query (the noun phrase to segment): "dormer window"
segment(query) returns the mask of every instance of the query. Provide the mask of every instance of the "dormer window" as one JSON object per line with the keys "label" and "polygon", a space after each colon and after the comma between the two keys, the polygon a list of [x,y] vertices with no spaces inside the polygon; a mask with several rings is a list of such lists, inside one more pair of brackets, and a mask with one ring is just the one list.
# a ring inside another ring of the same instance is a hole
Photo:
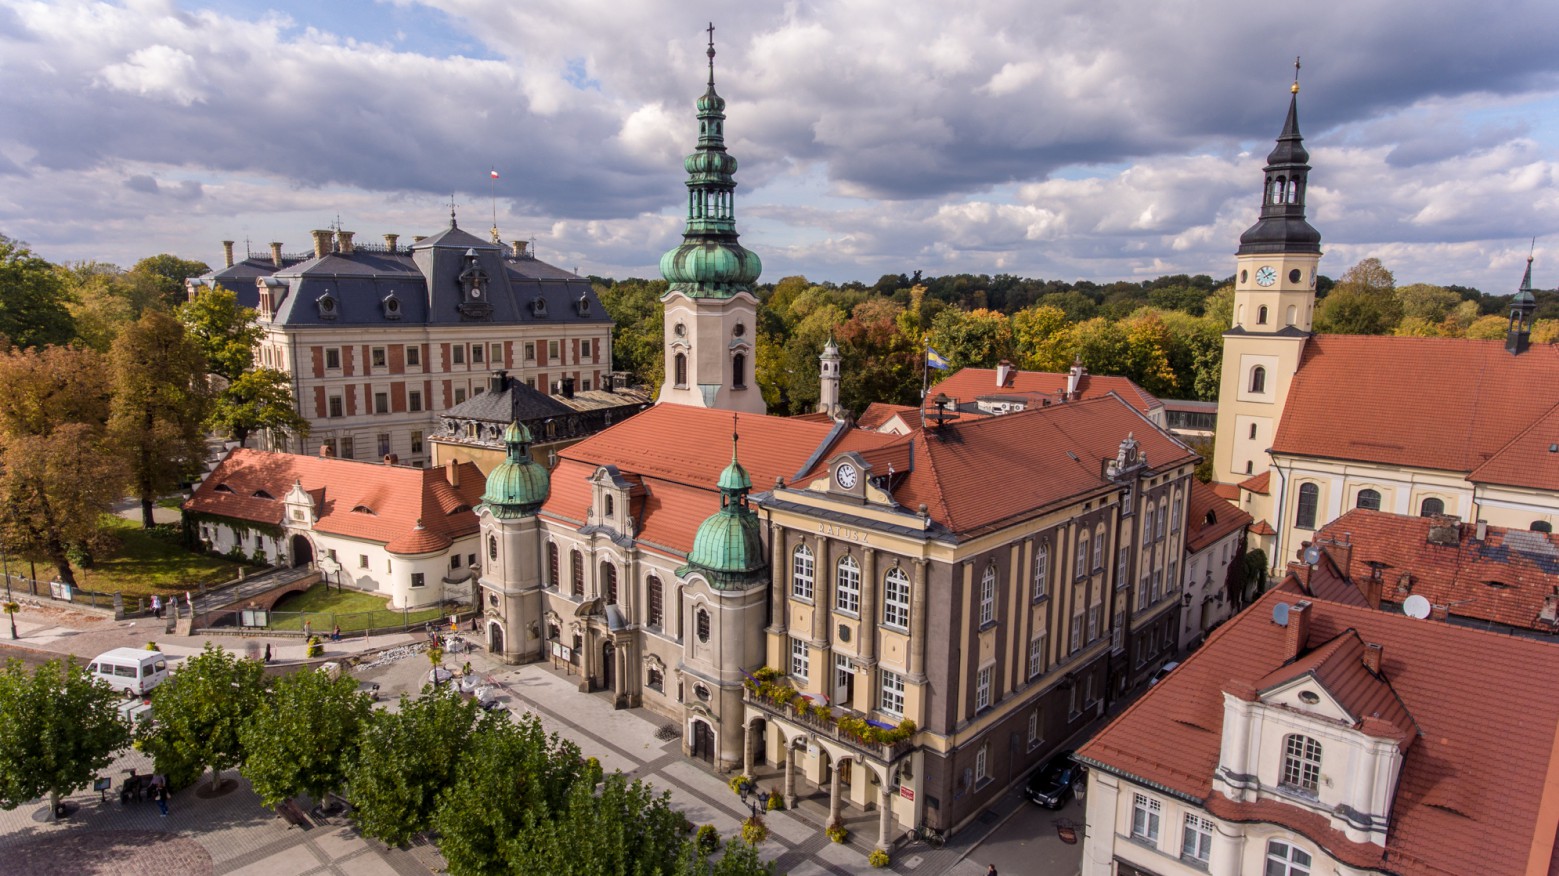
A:
{"label": "dormer window", "polygon": [[532,301],[530,306],[533,316],[540,317],[545,317],[547,314],[547,306],[545,298],[538,294]]}
{"label": "dormer window", "polygon": [[337,302],[334,296],[329,292],[315,299],[319,312],[320,319],[331,320],[336,319],[338,315],[337,310]]}
{"label": "dormer window", "polygon": [[1285,737],[1283,767],[1280,783],[1282,787],[1312,796],[1317,795],[1319,783],[1322,748],[1318,740],[1299,734],[1292,734]]}
{"label": "dormer window", "polygon": [[384,317],[389,320],[400,320],[402,317],[402,308],[401,303],[396,295],[392,292],[383,298],[381,301]]}
{"label": "dormer window", "polygon": [[214,492],[227,493],[231,494],[235,492],[226,484],[222,483],[214,487]]}
{"label": "dormer window", "polygon": [[253,492],[251,497],[268,500],[274,500],[275,497],[265,490],[261,489]]}
{"label": "dormer window", "polygon": [[353,513],[361,513],[376,516],[376,513],[369,507],[363,504],[360,504],[355,506],[351,509]]}
{"label": "dormer window", "polygon": [[591,303],[588,294],[581,294],[576,303],[577,310],[580,316],[585,316],[589,314],[591,310]]}

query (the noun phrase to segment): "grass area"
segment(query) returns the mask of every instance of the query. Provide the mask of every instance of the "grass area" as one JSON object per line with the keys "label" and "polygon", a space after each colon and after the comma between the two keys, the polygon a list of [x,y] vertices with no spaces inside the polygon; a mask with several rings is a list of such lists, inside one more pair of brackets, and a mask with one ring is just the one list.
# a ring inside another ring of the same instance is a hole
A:
{"label": "grass area", "polygon": [[321,582],[302,593],[287,596],[278,602],[271,613],[268,629],[300,631],[306,621],[311,621],[314,633],[328,635],[337,624],[345,633],[407,624],[418,626],[445,618],[443,609],[437,607],[407,611],[388,607],[389,597],[359,591],[334,589]]}
{"label": "grass area", "polygon": [[[73,563],[78,586],[87,590],[106,592],[122,591],[127,597],[157,594],[180,594],[201,584],[215,584],[235,579],[242,565],[227,558],[212,556],[188,550],[176,541],[154,535],[142,529],[138,523],[113,515],[104,515],[104,525],[119,542],[119,547],[95,558],[94,568],[84,569]],[[36,568],[39,582],[54,579],[56,569],[51,562],[37,561]],[[9,567],[13,574],[27,574],[28,564],[13,557]]]}

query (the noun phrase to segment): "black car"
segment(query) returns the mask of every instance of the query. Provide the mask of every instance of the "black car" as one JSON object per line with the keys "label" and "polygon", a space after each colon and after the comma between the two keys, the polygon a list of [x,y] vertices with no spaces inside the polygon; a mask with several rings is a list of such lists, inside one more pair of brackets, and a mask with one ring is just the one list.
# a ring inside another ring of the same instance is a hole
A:
{"label": "black car", "polygon": [[1082,767],[1072,759],[1073,751],[1064,751],[1053,756],[1032,775],[1025,788],[1025,795],[1035,803],[1049,809],[1061,809],[1073,796],[1073,785],[1081,779]]}

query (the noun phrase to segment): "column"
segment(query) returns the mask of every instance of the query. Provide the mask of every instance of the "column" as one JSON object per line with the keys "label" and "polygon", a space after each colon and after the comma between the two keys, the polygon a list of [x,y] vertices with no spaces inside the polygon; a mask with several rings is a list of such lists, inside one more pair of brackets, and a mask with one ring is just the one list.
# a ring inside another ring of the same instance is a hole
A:
{"label": "column", "polygon": [[877,592],[881,583],[876,573],[876,550],[868,547],[863,549],[863,572],[858,652],[861,658],[869,663],[875,658],[877,618]]}
{"label": "column", "polygon": [[837,760],[831,759],[830,764],[831,768],[830,773],[829,824],[840,821],[841,816],[842,802],[840,792],[840,765]]}
{"label": "column", "polygon": [[818,538],[814,579],[814,607],[812,629],[812,640],[823,644],[829,640],[827,627],[831,604],[834,570],[831,562],[830,541],[825,538]]}
{"label": "column", "polygon": [[776,526],[771,529],[771,619],[770,628],[773,633],[782,636],[787,635],[787,597],[789,588],[790,566],[788,562],[786,528]]}
{"label": "column", "polygon": [[885,783],[882,788],[879,804],[879,835],[877,843],[877,848],[885,850],[890,848],[890,836],[892,820],[892,811],[893,793]]}
{"label": "column", "polygon": [[926,617],[928,610],[926,598],[929,560],[923,558],[916,560],[912,584],[910,636],[908,664],[909,663],[910,682],[921,683],[925,682],[924,664],[927,645],[926,638]]}
{"label": "column", "polygon": [[793,739],[785,739],[785,746],[783,794],[787,808],[794,809],[797,802],[797,797],[795,791],[795,768],[796,750]]}
{"label": "column", "polygon": [[752,722],[743,725],[743,763],[742,774],[751,777],[753,773],[754,762],[753,741]]}

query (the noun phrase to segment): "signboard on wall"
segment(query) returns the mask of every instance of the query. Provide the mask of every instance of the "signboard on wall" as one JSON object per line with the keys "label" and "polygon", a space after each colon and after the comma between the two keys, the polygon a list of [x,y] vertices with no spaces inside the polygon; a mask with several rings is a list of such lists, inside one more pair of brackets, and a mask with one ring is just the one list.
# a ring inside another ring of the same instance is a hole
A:
{"label": "signboard on wall", "polygon": [[915,793],[912,787],[904,785],[900,785],[900,796],[905,799],[911,801],[915,800]]}

